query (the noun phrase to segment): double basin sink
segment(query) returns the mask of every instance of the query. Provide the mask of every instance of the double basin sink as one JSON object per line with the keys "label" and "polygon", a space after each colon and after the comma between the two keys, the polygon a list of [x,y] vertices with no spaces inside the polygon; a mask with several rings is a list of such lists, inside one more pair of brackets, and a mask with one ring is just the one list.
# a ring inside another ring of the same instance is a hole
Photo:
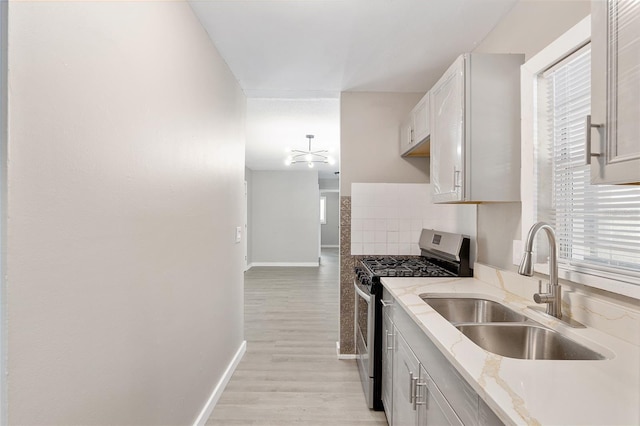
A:
{"label": "double basin sink", "polygon": [[555,331],[545,327],[525,316],[520,314],[501,304],[487,299],[467,297],[446,297],[426,294],[420,296],[423,300],[458,329],[462,333],[473,342],[485,350],[505,357],[530,360],[601,360],[606,358],[602,355],[566,337]]}

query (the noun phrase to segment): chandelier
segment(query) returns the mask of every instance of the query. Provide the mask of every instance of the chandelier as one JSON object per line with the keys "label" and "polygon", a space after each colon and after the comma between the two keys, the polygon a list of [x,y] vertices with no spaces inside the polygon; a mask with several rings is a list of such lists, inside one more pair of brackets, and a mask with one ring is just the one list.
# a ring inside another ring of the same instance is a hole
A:
{"label": "chandelier", "polygon": [[315,135],[305,135],[308,140],[308,151],[295,150],[291,150],[289,156],[285,160],[285,164],[288,166],[298,163],[306,163],[309,168],[313,168],[315,163],[335,164],[335,160],[330,156],[328,150],[324,150],[312,151],[311,146],[311,142]]}

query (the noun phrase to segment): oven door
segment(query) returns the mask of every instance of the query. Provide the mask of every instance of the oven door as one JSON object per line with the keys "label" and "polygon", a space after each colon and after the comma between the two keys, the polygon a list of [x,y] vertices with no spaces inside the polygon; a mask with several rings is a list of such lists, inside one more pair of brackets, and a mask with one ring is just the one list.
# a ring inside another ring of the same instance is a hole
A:
{"label": "oven door", "polygon": [[368,406],[373,409],[373,377],[374,361],[373,356],[374,352],[375,302],[375,297],[369,293],[366,287],[358,285],[358,281],[354,281],[355,299],[354,335],[355,343],[356,358],[363,388]]}

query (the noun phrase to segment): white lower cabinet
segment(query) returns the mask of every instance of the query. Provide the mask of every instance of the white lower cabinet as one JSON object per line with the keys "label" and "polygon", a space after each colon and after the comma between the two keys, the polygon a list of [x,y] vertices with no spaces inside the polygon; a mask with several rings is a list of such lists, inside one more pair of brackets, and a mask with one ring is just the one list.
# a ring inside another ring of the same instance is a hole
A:
{"label": "white lower cabinet", "polygon": [[383,341],[384,345],[382,353],[383,375],[382,387],[383,403],[390,426],[443,425],[503,425],[500,420],[455,369],[407,313],[393,299],[385,288],[383,298],[387,303],[383,316]]}
{"label": "white lower cabinet", "polygon": [[403,337],[395,330],[395,341],[393,353],[393,394],[392,417],[392,425],[397,426],[414,426],[418,424],[418,419],[416,407],[414,402],[416,383],[420,378],[420,364]]}
{"label": "white lower cabinet", "polygon": [[438,425],[462,425],[462,423],[435,384],[425,369],[397,329],[394,333],[395,337],[393,356],[393,396],[392,413],[390,423],[395,426]]}
{"label": "white lower cabinet", "polygon": [[390,425],[393,424],[392,413],[393,415],[393,369],[394,349],[395,345],[394,340],[394,326],[385,308],[383,311],[383,333],[382,337],[383,341],[382,352],[383,350],[382,361],[382,387],[381,391],[382,395],[382,400],[387,419]]}

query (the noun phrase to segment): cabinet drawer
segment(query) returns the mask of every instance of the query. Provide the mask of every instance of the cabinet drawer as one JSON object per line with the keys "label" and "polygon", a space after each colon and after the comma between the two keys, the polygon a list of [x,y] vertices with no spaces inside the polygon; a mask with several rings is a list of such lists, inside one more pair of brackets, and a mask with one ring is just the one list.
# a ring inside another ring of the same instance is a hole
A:
{"label": "cabinet drawer", "polygon": [[391,321],[394,321],[394,310],[398,308],[396,304],[395,299],[392,297],[387,289],[383,287],[383,293],[382,297],[381,302],[383,306],[382,308],[383,314],[387,315]]}

